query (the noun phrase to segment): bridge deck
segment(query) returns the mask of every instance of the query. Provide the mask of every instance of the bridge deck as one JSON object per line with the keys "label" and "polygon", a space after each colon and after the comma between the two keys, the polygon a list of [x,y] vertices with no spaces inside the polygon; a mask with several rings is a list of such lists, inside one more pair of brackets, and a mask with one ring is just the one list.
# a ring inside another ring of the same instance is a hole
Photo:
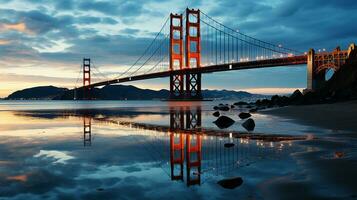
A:
{"label": "bridge deck", "polygon": [[133,76],[120,78],[96,83],[89,85],[89,87],[97,87],[115,84],[133,81],[137,81],[142,80],[158,78],[168,77],[172,74],[189,73],[208,73],[228,71],[233,70],[237,70],[250,69],[272,67],[281,66],[298,65],[307,63],[307,55],[299,55],[301,56],[296,56],[281,58],[262,60],[251,61],[243,62],[239,62],[226,64],[203,66],[199,68],[187,68],[182,70],[178,70],[159,72],[147,74]]}

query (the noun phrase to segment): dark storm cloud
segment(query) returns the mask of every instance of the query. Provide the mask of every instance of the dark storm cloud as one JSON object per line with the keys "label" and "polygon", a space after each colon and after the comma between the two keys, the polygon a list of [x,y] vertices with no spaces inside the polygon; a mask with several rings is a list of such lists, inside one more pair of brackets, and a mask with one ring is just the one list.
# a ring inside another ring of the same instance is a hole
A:
{"label": "dark storm cloud", "polygon": [[[199,8],[213,18],[234,29],[238,29],[242,32],[260,39],[304,52],[311,48],[325,48],[330,50],[339,45],[344,49],[352,42],[356,42],[357,36],[357,26],[354,25],[357,20],[357,2],[353,0],[340,1],[336,0],[323,0],[301,1],[297,0],[275,1],[262,0],[258,1],[245,0],[233,1],[229,0],[211,1],[186,1],[179,4],[175,1],[146,0],[128,1],[121,0],[115,1],[95,0],[97,1],[73,0],[13,0],[13,2],[31,3],[32,7],[27,10],[15,10],[15,7],[0,9],[0,23],[13,24],[24,22],[27,29],[34,35],[28,35],[14,31],[8,32],[0,32],[0,39],[11,42],[0,46],[0,57],[11,56],[15,58],[21,56],[28,58],[38,58],[48,61],[79,63],[82,57],[87,56],[104,64],[119,65],[130,65],[140,56],[155,35],[154,30],[147,29],[148,24],[158,22],[151,22],[152,17],[158,19],[167,17],[170,11],[177,12],[187,6]],[[46,49],[56,45],[56,41],[64,41],[70,46],[61,52],[39,52],[34,49]],[[173,7],[165,10],[154,8],[167,3]],[[105,25],[110,31],[103,30],[101,25]],[[10,1],[0,0],[3,4]],[[212,75],[212,80],[219,76]],[[285,74],[280,71],[276,73]]]}
{"label": "dark storm cloud", "polygon": [[357,27],[352,25],[357,19],[355,12],[355,8],[357,8],[357,2],[352,0],[345,1],[331,0],[324,1],[320,0],[306,1],[302,2],[297,0],[290,0],[275,4],[271,4],[261,1],[251,1],[243,0],[238,3],[226,0],[222,0],[209,13],[209,15],[222,18],[224,23],[229,25],[234,28],[238,28],[245,33],[264,40],[281,43],[299,50],[306,51],[309,47],[324,48],[333,48],[339,44],[346,46],[348,43],[356,41],[356,36]]}

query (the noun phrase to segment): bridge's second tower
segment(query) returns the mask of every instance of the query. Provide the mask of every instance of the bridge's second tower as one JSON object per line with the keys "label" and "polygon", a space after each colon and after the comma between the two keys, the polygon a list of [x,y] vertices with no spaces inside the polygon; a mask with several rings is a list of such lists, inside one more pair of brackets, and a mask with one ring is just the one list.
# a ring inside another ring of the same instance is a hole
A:
{"label": "bridge's second tower", "polygon": [[[186,63],[186,68],[201,68],[201,46],[200,23],[200,10],[196,10],[187,8],[186,11],[186,39],[185,43]],[[186,99],[202,99],[201,86],[201,73],[186,73]]]}
{"label": "bridge's second tower", "polygon": [[87,100],[91,99],[91,95],[90,92],[91,88],[89,87],[88,87],[91,83],[91,62],[90,58],[83,58],[83,99],[87,99]]}

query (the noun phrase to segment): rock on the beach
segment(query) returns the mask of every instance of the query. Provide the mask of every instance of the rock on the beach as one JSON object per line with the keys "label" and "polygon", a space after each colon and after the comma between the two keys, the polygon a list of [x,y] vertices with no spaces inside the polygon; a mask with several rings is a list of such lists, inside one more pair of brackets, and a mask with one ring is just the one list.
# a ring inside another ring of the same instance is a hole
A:
{"label": "rock on the beach", "polygon": [[252,116],[250,115],[252,114],[243,112],[238,115],[241,119],[246,119]]}
{"label": "rock on the beach", "polygon": [[213,108],[214,110],[218,110],[218,106],[214,106]]}
{"label": "rock on the beach", "polygon": [[218,117],[220,116],[220,112],[218,111],[217,111],[213,113],[213,116]]}
{"label": "rock on the beach", "polygon": [[224,179],[217,182],[217,184],[218,184],[224,188],[227,189],[233,189],[240,186],[241,184],[242,186],[243,180],[241,177],[236,177],[234,178],[228,179]]}
{"label": "rock on the beach", "polygon": [[218,105],[218,110],[225,111],[229,111],[230,108],[226,105],[220,105],[219,107]]}
{"label": "rock on the beach", "polygon": [[217,120],[212,123],[215,123],[220,129],[224,129],[229,127],[235,123],[236,122],[232,119],[226,116],[220,116]]}
{"label": "rock on the beach", "polygon": [[230,148],[235,146],[235,144],[233,143],[225,143],[224,146],[226,148]]}
{"label": "rock on the beach", "polygon": [[231,105],[231,109],[234,109],[236,107],[233,105]]}
{"label": "rock on the beach", "polygon": [[255,127],[255,123],[253,119],[249,118],[251,119],[246,120],[242,125],[247,131],[253,131]]}
{"label": "rock on the beach", "polygon": [[256,108],[251,109],[249,111],[250,113],[254,113],[258,111],[258,109]]}
{"label": "rock on the beach", "polygon": [[300,90],[297,89],[297,91],[296,89],[290,97],[290,100],[293,101],[295,101],[300,99],[304,96],[303,95]]}
{"label": "rock on the beach", "polygon": [[344,157],[345,153],[344,155],[344,152],[338,151],[336,153],[335,151],[335,156],[333,157],[337,158],[341,158]]}

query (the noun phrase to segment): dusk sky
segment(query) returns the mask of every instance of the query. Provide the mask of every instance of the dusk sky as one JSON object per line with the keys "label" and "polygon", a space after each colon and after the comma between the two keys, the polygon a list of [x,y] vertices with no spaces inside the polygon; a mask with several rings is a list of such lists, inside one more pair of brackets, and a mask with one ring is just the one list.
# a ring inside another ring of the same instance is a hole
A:
{"label": "dusk sky", "polygon": [[[198,8],[213,18],[234,29],[238,29],[251,36],[290,48],[305,52],[310,48],[332,50],[339,45],[342,49],[346,49],[350,43],[357,42],[357,0],[313,0],[309,1],[293,0],[263,0],[259,1],[245,0],[197,0],[193,1],[163,0],[137,0],[133,1],[123,0],[102,1],[74,0],[0,0],[0,97],[4,97],[14,91],[28,87],[50,85],[73,88],[76,82],[83,57],[90,57],[98,68],[108,77],[116,77],[136,60],[140,56],[171,12],[181,12],[187,7]],[[221,89],[244,90],[256,93],[283,93],[306,87],[306,66],[298,66],[236,71],[211,74],[203,76],[203,89]],[[148,81],[144,81],[129,83],[142,88],[156,89],[169,88],[168,79],[157,79]]]}

